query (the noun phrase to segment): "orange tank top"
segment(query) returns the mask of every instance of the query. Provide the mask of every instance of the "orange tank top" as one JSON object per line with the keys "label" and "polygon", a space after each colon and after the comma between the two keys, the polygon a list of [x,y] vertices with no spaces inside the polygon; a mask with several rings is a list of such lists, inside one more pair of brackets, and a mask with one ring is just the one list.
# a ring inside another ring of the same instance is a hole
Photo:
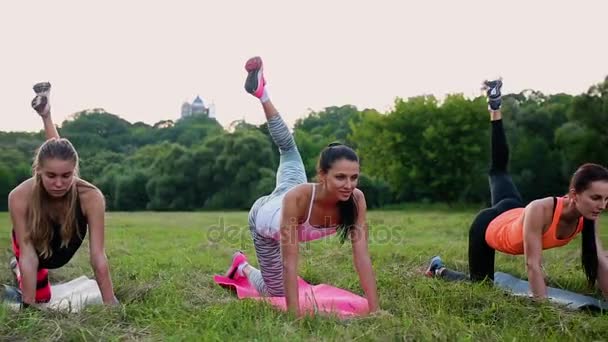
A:
{"label": "orange tank top", "polygon": [[[490,247],[501,252],[514,255],[519,255],[524,254],[523,227],[524,208],[516,208],[507,211],[501,214],[491,221],[486,231],[485,236],[486,241]],[[565,239],[558,239],[556,235],[559,221],[563,208],[563,198],[557,198],[552,221],[546,232],[542,236],[542,246],[543,250],[562,246],[567,244],[578,234],[582,231],[583,225],[583,217],[580,218],[578,225],[574,233],[569,237]]]}

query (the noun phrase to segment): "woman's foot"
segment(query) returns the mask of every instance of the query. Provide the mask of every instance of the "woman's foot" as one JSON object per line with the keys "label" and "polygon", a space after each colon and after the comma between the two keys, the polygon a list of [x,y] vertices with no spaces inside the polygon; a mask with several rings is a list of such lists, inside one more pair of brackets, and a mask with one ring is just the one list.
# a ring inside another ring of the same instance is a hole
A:
{"label": "woman's foot", "polygon": [[44,118],[48,116],[50,112],[50,96],[51,84],[48,82],[42,82],[34,85],[33,88],[36,94],[36,96],[32,101],[31,105],[38,114]]}
{"label": "woman's foot", "polygon": [[501,88],[503,84],[501,78],[496,80],[488,81],[484,81],[484,89],[488,98],[488,106],[491,111],[496,111],[500,110],[502,99]]}
{"label": "woman's foot", "polygon": [[428,277],[434,277],[437,273],[439,271],[444,268],[444,266],[440,256],[435,256],[431,258],[429,265],[425,273]]}
{"label": "woman's foot", "polygon": [[23,303],[21,290],[19,288],[5,285],[3,284],[0,289],[1,293],[0,295],[0,299],[2,303],[7,304],[12,307],[19,308]]}
{"label": "woman's foot", "polygon": [[228,269],[225,274],[225,276],[231,279],[234,279],[236,275],[243,276],[245,275],[242,272],[243,266],[248,264],[247,259],[244,253],[240,251],[237,251],[233,254],[231,266]]}
{"label": "woman's foot", "polygon": [[263,71],[263,63],[260,57],[256,56],[249,59],[246,63],[245,68],[248,74],[245,84],[245,90],[249,93],[258,98],[262,100],[263,98],[266,82],[264,78]]}

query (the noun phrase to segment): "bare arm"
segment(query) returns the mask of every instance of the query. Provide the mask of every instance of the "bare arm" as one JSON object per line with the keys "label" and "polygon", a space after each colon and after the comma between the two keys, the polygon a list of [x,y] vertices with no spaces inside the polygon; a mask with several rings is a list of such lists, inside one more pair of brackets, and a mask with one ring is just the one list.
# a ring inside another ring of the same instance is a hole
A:
{"label": "bare arm", "polygon": [[83,196],[83,202],[88,220],[90,235],[89,234],[90,244],[90,262],[95,274],[95,277],[101,292],[104,304],[116,304],[117,301],[114,295],[112,283],[107,258],[105,252],[105,201],[101,192],[96,189],[90,189],[86,197]]}
{"label": "bare arm", "polygon": [[363,289],[367,298],[370,312],[376,312],[379,308],[379,303],[377,291],[375,275],[372,266],[368,248],[368,227],[366,221],[366,201],[363,193],[359,191],[359,195],[356,196],[358,215],[354,229],[352,230],[351,237],[353,252],[353,260],[355,268],[358,274],[361,286]]}
{"label": "bare arm", "polygon": [[542,202],[532,201],[525,210],[525,214],[523,226],[524,251],[530,288],[532,293],[535,298],[546,298],[547,292],[541,265],[542,255],[543,211]]}
{"label": "bare arm", "polygon": [[298,219],[297,194],[291,190],[285,196],[283,200],[282,214],[280,232],[281,239],[280,243],[283,266],[283,274],[287,308],[292,313],[298,316],[300,315],[299,308],[299,294],[297,282],[298,254],[298,240],[297,227]]}
{"label": "bare arm", "polygon": [[31,305],[35,303],[35,299],[37,279],[38,264],[39,264],[38,256],[33,246],[29,240],[26,229],[27,211],[26,201],[23,194],[14,189],[9,195],[8,201],[9,203],[9,210],[12,222],[20,252],[19,261],[19,268],[21,273],[22,287],[22,294],[23,302]]}

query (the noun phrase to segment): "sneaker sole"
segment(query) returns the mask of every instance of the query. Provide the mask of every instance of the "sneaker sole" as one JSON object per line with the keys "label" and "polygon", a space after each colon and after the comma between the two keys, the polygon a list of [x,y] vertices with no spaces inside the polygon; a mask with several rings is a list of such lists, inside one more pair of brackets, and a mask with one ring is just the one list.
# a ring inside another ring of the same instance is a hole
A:
{"label": "sneaker sole", "polygon": [[37,95],[38,94],[45,92],[48,92],[51,88],[51,84],[47,82],[44,82],[36,84],[33,87],[33,89]]}
{"label": "sneaker sole", "polygon": [[248,60],[245,66],[245,68],[248,74],[245,84],[245,90],[250,93],[257,97],[261,96],[260,83],[263,83],[262,78],[262,74],[263,73],[259,72],[263,65],[262,61],[260,57],[255,57]]}
{"label": "sneaker sole", "polygon": [[[487,88],[487,96],[492,99],[496,99],[501,97],[501,89],[503,85],[502,80],[496,80],[494,81],[486,82],[485,84]],[[494,95],[491,91],[495,91]]]}

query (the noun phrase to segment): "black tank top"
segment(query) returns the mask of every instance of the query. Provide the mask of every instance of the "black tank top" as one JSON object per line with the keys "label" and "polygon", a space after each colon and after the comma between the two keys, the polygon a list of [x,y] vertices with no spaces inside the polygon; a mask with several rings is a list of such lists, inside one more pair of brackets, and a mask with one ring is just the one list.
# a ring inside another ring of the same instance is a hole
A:
{"label": "black tank top", "polygon": [[52,223],[53,235],[50,246],[52,253],[51,257],[47,258],[43,258],[39,255],[39,268],[54,269],[61,267],[71,260],[71,259],[82,244],[87,232],[88,223],[86,218],[82,212],[80,202],[79,196],[77,196],[76,211],[77,229],[80,234],[74,234],[67,246],[61,247],[62,240],[61,237],[61,224]]}

